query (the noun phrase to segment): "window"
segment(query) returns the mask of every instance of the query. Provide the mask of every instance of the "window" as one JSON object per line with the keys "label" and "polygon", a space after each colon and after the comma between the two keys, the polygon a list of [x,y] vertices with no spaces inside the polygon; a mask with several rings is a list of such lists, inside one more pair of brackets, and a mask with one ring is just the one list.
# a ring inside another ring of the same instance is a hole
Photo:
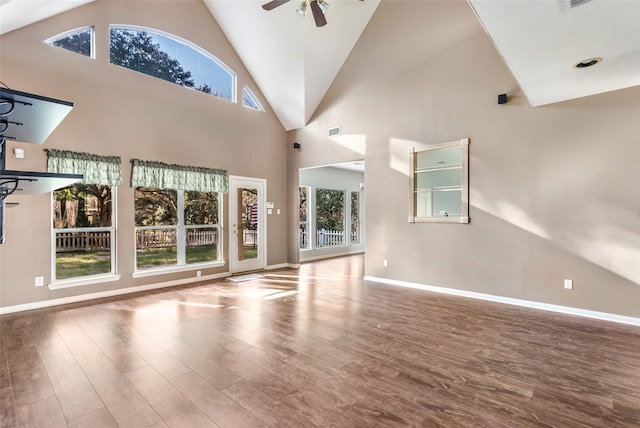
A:
{"label": "window", "polygon": [[343,245],[347,244],[344,238],[345,212],[345,191],[318,188],[316,191],[316,248]]}
{"label": "window", "polygon": [[225,65],[211,54],[191,43],[175,36],[148,29],[132,27],[112,26],[110,30],[110,60],[111,64],[117,65],[192,89],[235,102],[235,74]]}
{"label": "window", "polygon": [[121,159],[117,157],[52,149],[47,149],[47,172],[60,173],[83,174],[83,181],[53,192],[52,211],[52,283],[50,287],[54,288],[79,285],[77,280],[88,277],[90,282],[110,280],[116,277],[116,227],[115,223],[116,187],[122,184]]}
{"label": "window", "polygon": [[308,213],[309,207],[308,197],[309,193],[309,188],[305,186],[300,186],[299,189],[299,249],[306,249],[310,248],[309,243],[309,237],[308,233],[309,229],[309,217]]}
{"label": "window", "polygon": [[246,86],[245,86],[243,90],[243,105],[249,108],[260,111],[265,111],[251,90]]}
{"label": "window", "polygon": [[60,280],[97,275],[115,274],[115,255],[114,246],[115,230],[113,219],[115,200],[115,192],[111,185],[75,184],[53,192],[53,230],[55,253],[55,259],[52,276],[54,280]]}
{"label": "window", "polygon": [[351,226],[351,244],[356,244],[360,243],[360,216],[359,212],[360,200],[360,192],[351,191],[351,204],[350,208]]}
{"label": "window", "polygon": [[94,44],[94,32],[93,27],[86,27],[84,28],[76,29],[57,35],[45,40],[45,43],[58,47],[86,56],[93,58],[95,57],[93,48]]}
{"label": "window", "polygon": [[228,192],[228,178],[226,170],[190,166],[170,165],[165,163],[132,159],[131,183],[134,188],[135,210],[136,271],[155,268],[221,261],[220,241],[221,231],[220,220],[222,193]]}
{"label": "window", "polygon": [[220,260],[220,194],[216,192],[204,192],[136,187],[135,193],[136,270],[143,270],[152,268],[212,262]]}
{"label": "window", "polygon": [[468,155],[469,139],[460,140],[432,145],[421,151],[410,150],[410,180],[411,192],[409,222],[436,222],[469,223]]}

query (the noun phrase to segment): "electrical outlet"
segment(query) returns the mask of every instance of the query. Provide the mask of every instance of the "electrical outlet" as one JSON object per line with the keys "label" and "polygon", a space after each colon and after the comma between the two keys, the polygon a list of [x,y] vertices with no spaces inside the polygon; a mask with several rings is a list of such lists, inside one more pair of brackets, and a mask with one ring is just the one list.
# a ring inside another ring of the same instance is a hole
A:
{"label": "electrical outlet", "polygon": [[196,277],[201,277],[201,272],[199,269],[196,273]]}
{"label": "electrical outlet", "polygon": [[44,285],[44,277],[40,276],[39,277],[35,277],[35,285],[36,287],[40,287]]}
{"label": "electrical outlet", "polygon": [[573,289],[573,281],[570,279],[565,279],[564,282],[564,288],[569,290]]}
{"label": "electrical outlet", "polygon": [[389,262],[388,259],[385,258],[383,261],[383,265],[384,267],[388,267],[389,266]]}

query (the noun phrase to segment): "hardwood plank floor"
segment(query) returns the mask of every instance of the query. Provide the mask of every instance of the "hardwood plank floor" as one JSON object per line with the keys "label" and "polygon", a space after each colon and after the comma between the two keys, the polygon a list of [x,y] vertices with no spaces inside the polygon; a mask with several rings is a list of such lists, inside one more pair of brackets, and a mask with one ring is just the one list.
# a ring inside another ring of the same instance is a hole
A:
{"label": "hardwood plank floor", "polygon": [[311,427],[640,427],[640,328],[410,289],[363,282],[363,257],[358,255],[305,264],[300,268],[265,272],[262,279],[237,283],[220,280],[66,306],[0,316],[0,427]]}

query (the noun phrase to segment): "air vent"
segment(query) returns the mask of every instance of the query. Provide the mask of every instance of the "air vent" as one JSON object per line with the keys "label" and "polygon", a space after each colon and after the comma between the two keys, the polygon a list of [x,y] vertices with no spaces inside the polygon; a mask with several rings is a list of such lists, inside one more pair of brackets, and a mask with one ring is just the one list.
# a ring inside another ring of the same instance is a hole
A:
{"label": "air vent", "polygon": [[339,136],[341,135],[341,131],[340,126],[336,126],[328,129],[328,136],[331,137]]}
{"label": "air vent", "polygon": [[569,0],[570,6],[570,8],[574,8],[585,4],[591,1],[592,0]]}

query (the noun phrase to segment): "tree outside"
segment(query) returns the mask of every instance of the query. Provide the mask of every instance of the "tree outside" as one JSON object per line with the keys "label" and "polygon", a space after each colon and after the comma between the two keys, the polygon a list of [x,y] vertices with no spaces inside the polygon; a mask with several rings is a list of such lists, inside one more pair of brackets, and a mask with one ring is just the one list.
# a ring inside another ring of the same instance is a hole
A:
{"label": "tree outside", "polygon": [[340,231],[344,230],[345,191],[318,188],[316,191],[316,229],[319,230],[323,229],[327,230]]}
{"label": "tree outside", "polygon": [[161,48],[160,44],[155,42],[153,36],[147,32],[121,28],[112,28],[110,34],[110,62],[114,64],[177,84],[181,86],[194,89],[207,94],[218,96],[209,83],[196,84],[192,72],[186,69],[179,61]]}
{"label": "tree outside", "polygon": [[66,37],[53,41],[51,45],[58,47],[87,56],[91,56],[91,39],[92,29],[87,29],[80,32],[71,34]]}
{"label": "tree outside", "polygon": [[74,184],[65,188],[54,191],[54,229],[100,227],[110,227],[112,223],[111,215],[112,213],[112,195],[110,186]]}
{"label": "tree outside", "polygon": [[135,226],[150,226],[177,225],[178,221],[177,210],[177,191],[175,190],[137,187],[134,192],[135,206]]}

